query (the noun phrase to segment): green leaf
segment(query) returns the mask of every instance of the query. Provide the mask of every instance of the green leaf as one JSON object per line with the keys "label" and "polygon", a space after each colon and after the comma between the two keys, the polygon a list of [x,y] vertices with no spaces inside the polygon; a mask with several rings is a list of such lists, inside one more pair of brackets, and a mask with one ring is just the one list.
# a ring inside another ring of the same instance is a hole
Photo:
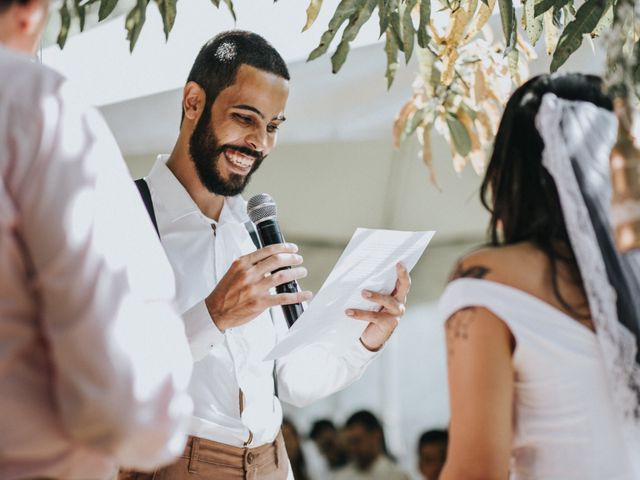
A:
{"label": "green leaf", "polygon": [[155,0],[157,4],[159,10],[163,21],[163,26],[166,40],[168,40],[169,34],[172,29],[175,22],[176,15],[177,11],[177,0]]}
{"label": "green leaf", "polygon": [[535,3],[534,16],[537,17],[541,15],[547,11],[552,8],[557,11],[562,9],[565,5],[572,0],[540,0]]}
{"label": "green leaf", "polygon": [[387,31],[387,35],[389,34],[389,30],[395,36],[395,40],[400,51],[404,51],[403,42],[401,34],[400,16],[398,11],[392,11],[389,17],[389,28]]}
{"label": "green leaf", "polygon": [[427,27],[429,23],[431,12],[431,0],[420,0],[419,12],[420,16],[418,29],[417,33],[418,45],[422,48],[427,48],[430,38]]}
{"label": "green leaf", "polygon": [[324,54],[329,47],[341,25],[363,5],[366,0],[341,0],[329,23],[328,28],[322,35],[319,44],[309,55],[307,61],[313,60]]}
{"label": "green leaf", "polygon": [[223,1],[227,6],[231,14],[234,21],[235,23],[237,20],[236,14],[235,12],[233,2],[232,0],[223,0]]}
{"label": "green leaf", "polygon": [[389,24],[389,16],[391,11],[397,8],[397,0],[378,0],[379,33],[380,38],[387,29]]}
{"label": "green leaf", "polygon": [[349,49],[349,43],[354,40],[362,26],[368,21],[377,4],[377,0],[366,0],[363,6],[349,18],[349,22],[343,33],[341,41],[336,51],[332,57],[332,69],[333,73],[337,73],[345,62]]}
{"label": "green leaf", "polygon": [[395,35],[391,33],[388,29],[386,35],[385,51],[387,59],[387,66],[385,76],[387,79],[387,88],[389,89],[393,83],[396,71],[398,67],[397,55],[398,55],[399,46]]}
{"label": "green leaf", "polygon": [[74,6],[76,14],[78,17],[79,23],[79,27],[81,32],[84,30],[86,17],[86,5],[81,4],[81,0],[74,0]]}
{"label": "green leaf", "polygon": [[456,150],[461,156],[466,157],[469,153],[471,149],[471,140],[468,132],[466,128],[454,114],[448,113],[446,117],[447,125]]}
{"label": "green leaf", "polygon": [[558,44],[554,52],[550,68],[553,73],[580,47],[583,39],[583,35],[589,34],[595,29],[608,8],[610,4],[604,0],[587,0],[579,9],[576,13],[576,18],[566,26],[559,39]]}
{"label": "green leaf", "polygon": [[136,4],[128,14],[125,21],[125,27],[127,31],[127,38],[130,43],[130,52],[132,52],[134,48],[146,19],[146,9],[148,4],[148,0],[137,0]]}
{"label": "green leaf", "polygon": [[515,11],[512,0],[498,0],[501,19],[502,27],[505,38],[506,45],[505,56],[515,47],[516,41],[517,21],[516,23]]}
{"label": "green leaf", "polygon": [[614,8],[612,4],[606,11],[600,20],[598,24],[592,33],[592,37],[598,37],[606,30],[610,29],[613,23],[614,19]]}
{"label": "green leaf", "polygon": [[525,0],[523,12],[523,16],[526,34],[530,43],[535,46],[542,34],[544,21],[542,16],[535,16],[535,8],[536,4],[535,0]]}
{"label": "green leaf", "polygon": [[313,24],[317,18],[321,8],[323,0],[310,0],[309,4],[306,11],[307,19],[306,23],[302,30],[303,32],[309,29]]}
{"label": "green leaf", "polygon": [[408,63],[413,52],[415,34],[415,30],[411,16],[412,11],[416,4],[416,0],[405,0],[403,5],[402,16],[402,43],[405,56],[405,63]]}
{"label": "green leaf", "polygon": [[[222,0],[225,3],[230,11],[232,17],[236,22],[236,16],[232,0]],[[211,0],[211,1],[216,8],[220,7],[220,0]]]}
{"label": "green leaf", "polygon": [[346,60],[346,58],[350,49],[349,42],[341,41],[338,46],[331,58],[332,66],[332,73],[336,74],[340,69],[343,65]]}
{"label": "green leaf", "polygon": [[99,11],[99,21],[101,21],[108,17],[112,13],[116,6],[119,0],[102,0],[100,4]]}
{"label": "green leaf", "polygon": [[69,10],[67,4],[67,0],[64,0],[59,10],[61,21],[61,25],[58,37],[57,38],[57,43],[61,49],[63,49],[67,39],[71,22],[71,18]]}

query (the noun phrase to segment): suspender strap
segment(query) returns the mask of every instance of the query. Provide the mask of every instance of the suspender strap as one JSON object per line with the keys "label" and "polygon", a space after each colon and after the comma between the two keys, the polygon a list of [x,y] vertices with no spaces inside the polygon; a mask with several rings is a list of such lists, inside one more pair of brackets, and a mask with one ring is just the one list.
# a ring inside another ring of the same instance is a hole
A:
{"label": "suspender strap", "polygon": [[[151,197],[151,193],[147,183],[143,178],[134,181],[138,189],[141,197],[158,236],[160,236],[154,209]],[[261,248],[260,241],[254,226],[252,222],[248,221],[244,224],[257,250]],[[277,398],[278,395],[277,366],[275,360],[272,373],[274,385],[274,393]]]}
{"label": "suspender strap", "polygon": [[143,178],[135,180],[135,184],[139,192],[147,211],[150,218],[158,236],[160,236],[156,218],[154,209],[151,197],[151,193],[147,183]]}

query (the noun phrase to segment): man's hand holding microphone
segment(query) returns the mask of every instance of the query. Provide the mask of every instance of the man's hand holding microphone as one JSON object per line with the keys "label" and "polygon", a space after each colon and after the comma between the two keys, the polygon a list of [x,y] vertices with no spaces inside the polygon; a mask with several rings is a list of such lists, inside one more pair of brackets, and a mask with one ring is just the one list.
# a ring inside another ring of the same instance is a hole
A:
{"label": "man's hand holding microphone", "polygon": [[[303,260],[296,245],[285,242],[277,223],[275,201],[267,194],[259,194],[250,199],[247,208],[249,216],[256,227],[263,248],[235,260],[225,275],[205,301],[209,313],[220,331],[239,326],[251,321],[267,309],[278,305],[282,306],[287,322],[290,327],[302,312],[302,303],[312,299],[311,291],[299,291],[296,281],[307,276],[307,270],[301,266]],[[388,295],[366,290],[362,292],[363,297],[381,307],[376,310],[346,309],[345,314],[351,318],[369,322],[360,339],[364,347],[371,351],[379,350],[394,331],[405,312],[405,305],[411,282],[409,274],[403,265],[397,264],[397,280],[394,290]],[[274,287],[277,293],[272,294]]]}

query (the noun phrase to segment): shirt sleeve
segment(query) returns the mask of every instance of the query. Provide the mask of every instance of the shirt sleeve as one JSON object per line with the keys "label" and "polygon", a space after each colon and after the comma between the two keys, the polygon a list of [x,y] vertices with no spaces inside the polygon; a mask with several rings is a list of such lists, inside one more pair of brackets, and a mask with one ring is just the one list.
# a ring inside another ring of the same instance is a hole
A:
{"label": "shirt sleeve", "polygon": [[[297,407],[302,407],[336,392],[346,387],[360,378],[370,363],[383,349],[373,352],[368,349],[357,339],[353,344],[344,346],[328,342],[316,342],[300,348],[281,358],[276,361],[278,388],[278,395],[281,400]],[[279,338],[286,332],[287,327],[281,308],[275,307],[270,310]]]}
{"label": "shirt sleeve", "polygon": [[224,340],[224,335],[217,327],[213,321],[206,306],[204,301],[201,301],[184,313],[183,317],[186,333],[189,343],[194,361],[198,361],[205,357],[209,351]]}
{"label": "shirt sleeve", "polygon": [[70,93],[68,85],[61,81],[50,93],[23,103],[14,102],[14,120],[10,136],[19,158],[11,180],[12,193],[22,215],[17,230],[31,264],[34,294],[39,298],[42,330],[50,354],[55,402],[64,430],[76,443],[111,456],[123,466],[146,469],[168,462],[183,450],[192,402],[185,392],[193,365],[181,320],[173,308],[174,282],[170,267],[115,142],[105,123],[95,110],[86,108]]}

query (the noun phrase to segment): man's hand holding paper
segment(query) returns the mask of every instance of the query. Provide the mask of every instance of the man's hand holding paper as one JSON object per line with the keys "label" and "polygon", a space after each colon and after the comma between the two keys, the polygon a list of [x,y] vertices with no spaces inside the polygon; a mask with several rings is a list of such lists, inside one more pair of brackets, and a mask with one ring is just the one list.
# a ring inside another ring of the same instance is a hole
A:
{"label": "man's hand holding paper", "polygon": [[[359,340],[370,350],[378,350],[390,336],[403,313],[410,282],[409,272],[417,262],[435,232],[406,232],[385,230],[357,229],[342,255],[322,287],[304,313],[269,354],[266,359],[278,358],[306,345],[320,341],[348,345]],[[352,319],[363,320],[356,323]],[[369,292],[371,296],[367,297],[365,292]],[[348,316],[347,310],[354,314]]]}
{"label": "man's hand holding paper", "polygon": [[387,295],[363,289],[362,294],[364,298],[381,306],[378,311],[355,309],[347,309],[345,313],[352,318],[369,322],[360,339],[363,345],[370,351],[378,351],[392,334],[405,312],[405,306],[411,283],[411,279],[407,270],[402,264],[396,264],[397,278],[396,285],[391,294]]}

